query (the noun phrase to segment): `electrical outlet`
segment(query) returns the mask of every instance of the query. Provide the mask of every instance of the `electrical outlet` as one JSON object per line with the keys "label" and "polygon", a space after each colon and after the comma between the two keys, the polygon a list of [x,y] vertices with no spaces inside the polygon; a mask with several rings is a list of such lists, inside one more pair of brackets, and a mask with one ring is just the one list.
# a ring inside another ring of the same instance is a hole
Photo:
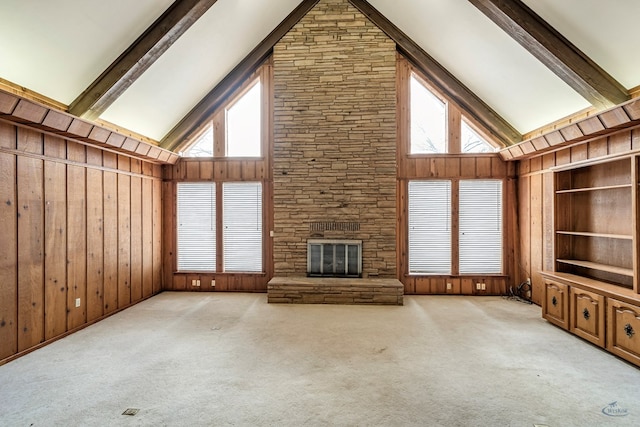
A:
{"label": "electrical outlet", "polygon": [[81,298],[76,298],[75,301],[75,307],[77,308],[81,306]]}
{"label": "electrical outlet", "polygon": [[480,283],[476,283],[476,290],[481,290],[482,288],[482,284]]}
{"label": "electrical outlet", "polygon": [[526,281],[526,284],[530,286],[531,286],[531,279],[528,277]]}
{"label": "electrical outlet", "polygon": [[446,283],[446,288],[447,290],[451,290],[452,288],[452,284],[450,283]]}
{"label": "electrical outlet", "polygon": [[215,287],[215,281],[216,283],[215,279],[212,279],[211,282],[211,287]]}
{"label": "electrical outlet", "polygon": [[486,285],[487,284],[483,283],[481,285],[481,290],[486,290]]}
{"label": "electrical outlet", "polygon": [[199,287],[200,285],[200,280],[198,279],[193,279],[192,282],[192,287]]}

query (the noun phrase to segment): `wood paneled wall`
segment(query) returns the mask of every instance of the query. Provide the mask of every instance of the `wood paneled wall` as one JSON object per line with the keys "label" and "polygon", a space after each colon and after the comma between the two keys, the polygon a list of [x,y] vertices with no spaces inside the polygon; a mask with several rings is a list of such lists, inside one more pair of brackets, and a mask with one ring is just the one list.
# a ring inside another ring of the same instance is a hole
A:
{"label": "wood paneled wall", "polygon": [[516,276],[518,283],[531,277],[532,283],[532,299],[537,305],[542,303],[543,284],[540,270],[552,271],[554,267],[554,225],[554,188],[552,168],[589,160],[611,157],[635,151],[640,151],[640,127],[617,132],[553,152],[530,158],[519,162],[518,203],[518,219],[520,231],[519,260]]}
{"label": "wood paneled wall", "polygon": [[42,132],[0,121],[0,364],[161,291],[162,252],[161,243],[161,167]]}
{"label": "wood paneled wall", "polygon": [[[273,186],[269,154],[261,159],[241,160],[229,158],[182,158],[176,165],[164,167],[163,198],[164,238],[164,289],[175,291],[223,291],[266,292],[268,282],[273,275],[273,249],[272,239],[269,233],[273,228]],[[265,217],[263,223],[263,238],[265,250],[263,257],[264,273],[195,273],[182,273],[177,271],[176,232],[177,228],[176,201],[176,183],[181,182],[229,182],[240,181],[263,182],[263,210]],[[200,286],[191,286],[194,280],[200,280]]]}

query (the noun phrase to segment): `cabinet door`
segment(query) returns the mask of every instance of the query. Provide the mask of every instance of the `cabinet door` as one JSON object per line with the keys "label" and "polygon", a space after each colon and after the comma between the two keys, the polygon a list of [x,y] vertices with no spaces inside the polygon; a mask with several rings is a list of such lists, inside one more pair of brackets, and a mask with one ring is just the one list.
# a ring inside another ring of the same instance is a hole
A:
{"label": "cabinet door", "polygon": [[576,288],[571,286],[570,291],[570,305],[569,309],[570,315],[569,328],[571,332],[601,347],[605,347],[605,301],[603,296]]}
{"label": "cabinet door", "polygon": [[640,307],[625,303],[608,297],[607,302],[607,349],[613,353],[635,364],[640,366]]}
{"label": "cabinet door", "polygon": [[544,318],[550,322],[565,329],[569,329],[569,315],[568,311],[569,305],[568,286],[558,282],[547,279],[545,279],[544,286],[544,295],[542,309]]}

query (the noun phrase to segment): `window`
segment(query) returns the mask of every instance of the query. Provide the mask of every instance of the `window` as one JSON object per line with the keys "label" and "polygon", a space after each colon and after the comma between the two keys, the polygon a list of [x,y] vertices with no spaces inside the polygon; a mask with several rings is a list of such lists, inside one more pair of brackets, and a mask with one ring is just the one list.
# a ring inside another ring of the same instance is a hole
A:
{"label": "window", "polygon": [[213,144],[213,125],[210,121],[207,126],[198,134],[194,141],[184,153],[184,157],[214,157],[213,149],[214,145]]}
{"label": "window", "polygon": [[226,111],[226,148],[225,152],[227,157],[257,157],[261,156],[261,85],[258,80],[247,92],[230,107]]}
{"label": "window", "polygon": [[444,180],[433,180],[429,181],[409,181],[409,214],[408,218],[409,230],[409,273],[440,274],[451,274],[451,182]]}
{"label": "window", "polygon": [[413,73],[410,82],[410,113],[411,133],[410,154],[426,154],[445,153],[448,151],[446,145],[446,104],[429,90]]}
{"label": "window", "polygon": [[460,261],[459,269],[461,274],[478,273],[498,274],[502,272],[502,180],[461,180],[459,186],[459,252]]}
{"label": "window", "polygon": [[257,157],[263,157],[263,141],[267,139],[267,135],[263,135],[263,110],[263,92],[265,88],[262,81],[263,74],[267,72],[263,69],[259,69],[257,76],[247,82],[209,117],[205,126],[194,135],[185,145],[182,156],[189,157],[232,157],[236,158]]}
{"label": "window", "polygon": [[497,150],[492,146],[474,130],[467,123],[464,119],[461,122],[461,137],[462,153],[485,153],[494,152]]}
{"label": "window", "polygon": [[495,142],[490,132],[486,131],[482,122],[477,120],[458,104],[434,85],[414,66],[405,60],[401,60],[397,69],[399,82],[404,86],[399,92],[399,102],[398,119],[401,126],[401,137],[399,149],[401,154],[418,157],[435,156],[443,154],[466,154],[493,153],[503,145]]}
{"label": "window", "polygon": [[177,188],[178,223],[177,238],[178,260],[177,264],[178,270],[189,271],[216,271],[216,206],[215,185],[211,183],[178,183]]}
{"label": "window", "polygon": [[224,257],[224,271],[233,272],[262,272],[262,183],[234,183],[228,182],[223,184],[223,200],[224,210],[223,217],[224,229],[223,233]]}
{"label": "window", "polygon": [[[408,234],[409,274],[501,274],[503,254],[502,211],[502,180],[415,180],[408,183]],[[458,265],[453,264],[452,251],[458,249]],[[458,200],[457,207],[452,204],[454,199]],[[452,229],[453,224],[457,224],[458,231]],[[457,197],[453,197],[453,191],[457,191]]]}
{"label": "window", "polygon": [[[262,236],[262,182],[227,182],[220,184],[207,182],[203,183],[177,183],[177,267],[179,271],[193,271],[214,272],[218,270],[217,266],[221,265],[224,272],[262,272],[263,265]],[[216,205],[216,186],[222,186],[221,206]],[[216,236],[216,228],[222,224],[222,242],[219,248]],[[221,218],[220,224],[215,220]]]}

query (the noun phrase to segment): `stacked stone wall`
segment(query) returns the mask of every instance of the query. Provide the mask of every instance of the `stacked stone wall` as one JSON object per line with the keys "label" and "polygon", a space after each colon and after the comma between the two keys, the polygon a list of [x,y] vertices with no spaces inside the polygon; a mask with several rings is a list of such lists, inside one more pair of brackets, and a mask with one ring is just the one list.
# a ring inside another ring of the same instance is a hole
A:
{"label": "stacked stone wall", "polygon": [[[346,0],[322,0],[274,47],[274,259],[276,276],[304,275],[306,271],[306,240],[312,238],[362,239],[363,243],[363,277],[396,277],[396,48],[394,43]],[[335,222],[354,224],[347,229],[317,231],[311,226],[314,222]]]}

